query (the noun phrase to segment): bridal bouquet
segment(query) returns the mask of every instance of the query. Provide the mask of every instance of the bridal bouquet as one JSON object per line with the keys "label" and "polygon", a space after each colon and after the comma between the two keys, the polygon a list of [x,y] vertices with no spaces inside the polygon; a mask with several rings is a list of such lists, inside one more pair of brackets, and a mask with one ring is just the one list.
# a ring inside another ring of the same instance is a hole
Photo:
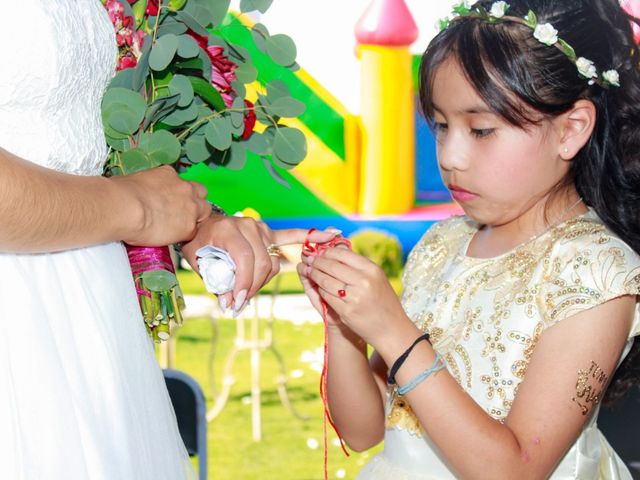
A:
{"label": "bridal bouquet", "polygon": [[[212,168],[221,167],[241,169],[247,161],[247,151],[262,156],[264,165],[277,180],[281,180],[273,165],[288,169],[297,165],[306,156],[306,141],[302,131],[282,124],[280,119],[297,117],[305,111],[304,104],[293,98],[284,82],[274,79],[263,87],[255,83],[258,75],[247,49],[228,40],[224,32],[230,0],[102,0],[114,27],[118,48],[117,73],[105,94],[102,104],[102,114],[106,140],[111,149],[104,173],[109,176],[128,174],[162,165],[173,165],[180,173],[196,163],[205,163]],[[156,342],[168,339],[171,321],[181,324],[180,310],[184,305],[168,248],[129,247],[128,252],[146,327]],[[253,40],[259,50],[281,66],[297,69],[295,44],[284,34],[270,35],[266,27],[259,23],[250,27]],[[241,12],[257,10],[264,13],[274,0],[241,0]]]}

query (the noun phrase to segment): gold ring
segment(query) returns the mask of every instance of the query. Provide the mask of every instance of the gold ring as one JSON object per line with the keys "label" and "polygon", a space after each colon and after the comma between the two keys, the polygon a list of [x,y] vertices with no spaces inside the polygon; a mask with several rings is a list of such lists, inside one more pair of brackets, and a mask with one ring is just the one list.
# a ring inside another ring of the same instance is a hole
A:
{"label": "gold ring", "polygon": [[269,256],[279,257],[281,254],[281,249],[278,245],[274,244],[270,244],[267,248],[267,252]]}

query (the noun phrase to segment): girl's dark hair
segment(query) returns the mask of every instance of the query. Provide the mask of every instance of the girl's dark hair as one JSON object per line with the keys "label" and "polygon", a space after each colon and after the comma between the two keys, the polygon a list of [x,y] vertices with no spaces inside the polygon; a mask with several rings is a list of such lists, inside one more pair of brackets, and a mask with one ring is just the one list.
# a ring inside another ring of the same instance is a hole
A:
{"label": "girl's dark hair", "polygon": [[[461,17],[456,19],[432,41],[424,54],[420,69],[420,102],[427,120],[433,122],[434,108],[432,101],[434,75],[438,67],[449,59],[454,58],[477,93],[492,110],[512,125],[522,128],[539,123],[540,113],[545,118],[553,118],[570,110],[577,100],[586,99],[592,101],[597,110],[596,126],[590,140],[573,160],[568,177],[558,186],[558,190],[573,184],[586,204],[592,207],[608,227],[640,255],[640,55],[633,39],[631,21],[637,21],[626,14],[616,0],[510,0],[507,15],[523,17],[531,10],[537,15],[539,23],[551,23],[559,32],[559,36],[573,47],[578,57],[585,57],[594,62],[599,73],[615,68],[620,74],[620,87],[604,88],[597,84],[590,85],[578,75],[577,68],[558,48],[546,46],[535,39],[531,29],[515,22],[506,21],[493,23],[474,17]],[[635,342],[633,348],[615,374],[607,392],[606,401],[612,402],[622,397],[629,388],[640,380],[640,342]],[[494,0],[480,0],[478,4],[489,10]]]}

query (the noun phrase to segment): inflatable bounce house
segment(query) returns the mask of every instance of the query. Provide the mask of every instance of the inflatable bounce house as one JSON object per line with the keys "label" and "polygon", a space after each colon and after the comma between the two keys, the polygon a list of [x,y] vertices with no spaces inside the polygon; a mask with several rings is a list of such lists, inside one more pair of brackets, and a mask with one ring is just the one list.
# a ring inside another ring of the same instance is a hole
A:
{"label": "inflatable bounce house", "polygon": [[434,138],[419,111],[417,93],[419,57],[411,55],[409,47],[418,37],[418,28],[404,0],[373,0],[356,25],[357,53],[361,66],[361,113],[354,116],[326,89],[301,68],[295,72],[275,64],[258,50],[246,25],[237,17],[230,18],[227,35],[248,49],[258,70],[257,90],[275,78],[286,83],[295,98],[307,104],[306,112],[290,124],[303,131],[307,138],[308,152],[306,159],[292,171],[277,170],[284,182],[275,181],[258,156],[250,156],[242,172],[219,168],[212,170],[202,164],[194,167],[183,176],[206,184],[212,198],[230,212],[252,208],[273,228],[323,228],[331,226],[341,229],[345,236],[364,228],[384,230],[398,237],[406,254],[431,224],[462,211],[451,200],[446,189],[441,183],[435,158]]}

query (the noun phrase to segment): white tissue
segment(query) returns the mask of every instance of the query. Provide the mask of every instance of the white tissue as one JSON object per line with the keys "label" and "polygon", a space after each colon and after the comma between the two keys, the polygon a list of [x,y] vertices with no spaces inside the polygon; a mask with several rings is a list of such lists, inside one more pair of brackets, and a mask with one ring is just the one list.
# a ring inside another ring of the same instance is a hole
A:
{"label": "white tissue", "polygon": [[208,292],[218,295],[231,291],[235,286],[235,279],[236,265],[229,253],[222,249],[212,246],[204,246],[196,252],[198,267],[206,288]]}

